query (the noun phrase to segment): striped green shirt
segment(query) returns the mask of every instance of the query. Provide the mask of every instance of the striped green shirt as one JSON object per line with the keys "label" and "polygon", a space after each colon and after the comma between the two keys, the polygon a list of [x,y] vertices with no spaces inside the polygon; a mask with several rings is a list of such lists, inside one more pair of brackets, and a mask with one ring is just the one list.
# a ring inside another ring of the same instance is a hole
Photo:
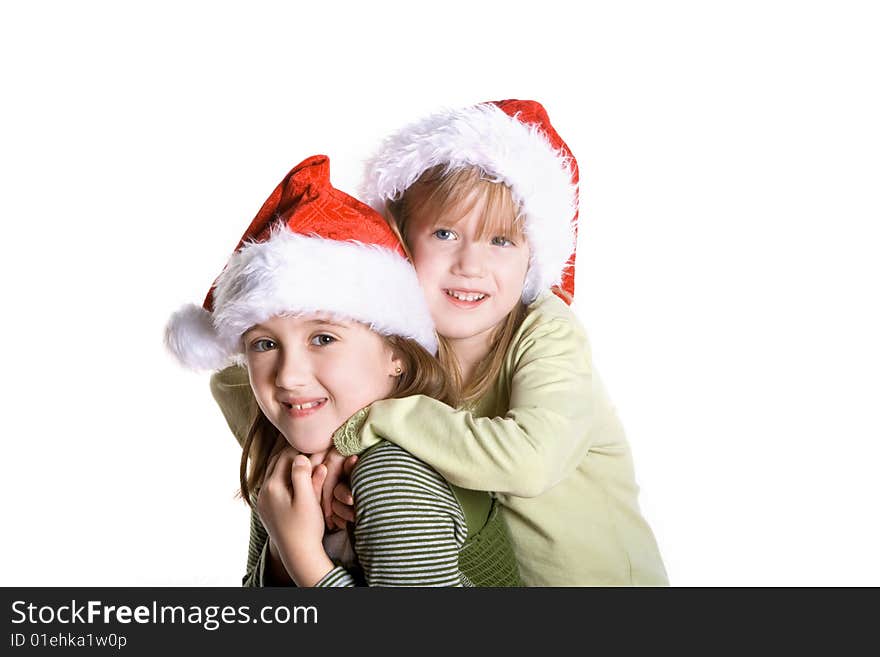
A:
{"label": "striped green shirt", "polygon": [[[464,513],[449,485],[436,471],[396,445],[382,441],[360,456],[351,481],[357,519],[354,530],[354,545],[367,586],[474,586],[459,567],[459,556],[468,534]],[[252,516],[247,573],[242,582],[247,586],[264,586],[268,546],[268,537],[255,512]],[[322,587],[342,587],[362,584],[354,573],[338,565],[316,585]]]}

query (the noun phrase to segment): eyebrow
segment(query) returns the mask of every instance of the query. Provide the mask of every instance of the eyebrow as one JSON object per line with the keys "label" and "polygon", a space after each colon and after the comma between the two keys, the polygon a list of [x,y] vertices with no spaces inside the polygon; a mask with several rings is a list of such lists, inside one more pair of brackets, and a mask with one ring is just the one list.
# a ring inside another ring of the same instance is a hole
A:
{"label": "eyebrow", "polygon": [[311,324],[316,324],[329,325],[337,327],[341,329],[346,329],[350,328],[348,325],[328,319],[314,319],[306,321]]}

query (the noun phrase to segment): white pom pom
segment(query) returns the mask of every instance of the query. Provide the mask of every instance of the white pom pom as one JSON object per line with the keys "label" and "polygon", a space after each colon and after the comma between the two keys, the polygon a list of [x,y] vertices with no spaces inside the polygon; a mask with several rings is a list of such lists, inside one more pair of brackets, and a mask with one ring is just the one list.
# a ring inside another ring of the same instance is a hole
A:
{"label": "white pom pom", "polygon": [[201,307],[194,304],[187,304],[171,316],[165,330],[165,343],[170,352],[175,356],[182,365],[194,370],[219,370],[228,364],[231,355],[220,340],[213,324],[211,314]]}

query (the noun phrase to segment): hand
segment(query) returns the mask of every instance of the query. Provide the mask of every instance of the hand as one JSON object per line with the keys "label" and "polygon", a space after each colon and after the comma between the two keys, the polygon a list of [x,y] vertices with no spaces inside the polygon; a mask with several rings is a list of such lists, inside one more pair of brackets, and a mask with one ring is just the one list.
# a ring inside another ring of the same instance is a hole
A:
{"label": "hand", "polygon": [[[284,567],[299,586],[312,586],[334,567],[323,548],[324,521],[320,506],[320,497],[327,469],[321,464],[313,465],[309,458],[288,447],[280,451],[269,463],[257,500],[257,511],[270,537],[274,543]],[[320,459],[323,455],[312,458]]]}
{"label": "hand", "polygon": [[[350,499],[350,490],[343,480],[347,482],[358,456],[343,457],[335,448],[331,448],[323,462],[327,469],[328,473],[325,479],[322,491],[322,508],[327,528],[331,530],[344,528],[345,520],[343,516],[334,513],[334,504],[335,490],[341,487],[347,492]],[[348,514],[353,522],[353,510]]]}
{"label": "hand", "polygon": [[272,543],[277,547],[283,537],[284,525],[283,521],[284,515],[291,505],[293,492],[289,474],[292,461],[297,452],[288,446],[276,451],[270,458],[257,496],[255,507],[262,523],[266,529]]}

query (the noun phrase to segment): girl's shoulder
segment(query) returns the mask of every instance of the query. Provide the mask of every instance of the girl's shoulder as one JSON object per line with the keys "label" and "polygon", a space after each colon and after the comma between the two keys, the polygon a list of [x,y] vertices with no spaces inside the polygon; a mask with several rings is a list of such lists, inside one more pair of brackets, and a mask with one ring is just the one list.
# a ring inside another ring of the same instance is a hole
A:
{"label": "girl's shoulder", "polygon": [[560,347],[581,351],[590,347],[585,328],[571,307],[550,291],[543,294],[527,307],[525,316],[511,343],[512,351],[516,353],[549,343],[556,345],[553,351]]}
{"label": "girl's shoulder", "polygon": [[376,485],[397,487],[420,491],[424,495],[446,500],[455,499],[448,484],[432,467],[401,447],[385,440],[381,440],[360,455],[351,476],[353,492],[364,491]]}
{"label": "girl's shoulder", "polygon": [[364,528],[373,528],[377,526],[398,527],[402,524],[426,522],[431,523],[441,522],[450,526],[459,543],[463,544],[467,536],[467,525],[463,510],[448,483],[430,466],[395,444],[382,440],[360,455],[351,476],[351,485],[359,525],[362,531],[373,531]]}
{"label": "girl's shoulder", "polygon": [[554,321],[574,324],[582,328],[581,323],[573,307],[568,304],[550,291],[546,291],[540,295],[536,300],[527,306],[525,319],[523,324],[529,323],[538,323],[548,321]]}

